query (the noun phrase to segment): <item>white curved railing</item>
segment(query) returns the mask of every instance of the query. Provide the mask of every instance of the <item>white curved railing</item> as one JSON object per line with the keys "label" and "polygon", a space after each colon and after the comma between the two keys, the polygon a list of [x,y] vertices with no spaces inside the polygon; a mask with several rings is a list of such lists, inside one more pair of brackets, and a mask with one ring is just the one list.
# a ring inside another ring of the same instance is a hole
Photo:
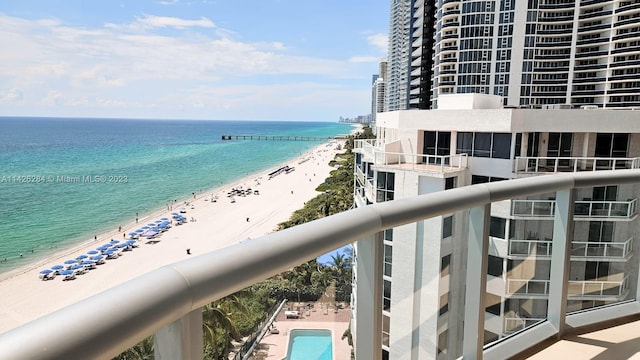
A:
{"label": "white curved railing", "polygon": [[[369,239],[383,230],[466,209],[471,210],[470,227],[476,229],[476,209],[486,208],[491,202],[576,188],[617,184],[640,183],[640,170],[611,171],[558,174],[469,186],[435,193],[365,206],[238,244],[163,267],[0,335],[0,359],[110,359],[162,328],[183,320],[198,318],[200,310],[204,305],[340,247],[362,239]],[[465,352],[469,358],[482,357],[481,337],[477,336],[483,327],[480,323],[485,308],[467,308],[465,315]],[[368,344],[372,353],[380,350],[380,339],[358,339],[360,346]],[[495,345],[488,350],[501,357],[508,353],[514,345],[501,348]],[[191,339],[193,358],[202,357],[195,351],[202,348],[201,339]],[[545,335],[554,331],[554,326],[544,323],[537,331]],[[466,284],[468,293],[479,290],[470,277]],[[544,340],[535,335],[525,339],[529,345]],[[381,314],[381,305],[374,305],[370,316]],[[487,271],[472,275],[479,279],[486,276]],[[382,328],[375,328],[370,332],[379,336]],[[364,306],[359,306],[358,311],[365,311]],[[571,205],[560,202],[566,209]],[[359,287],[365,279],[359,279]],[[382,302],[374,299],[373,304]]]}

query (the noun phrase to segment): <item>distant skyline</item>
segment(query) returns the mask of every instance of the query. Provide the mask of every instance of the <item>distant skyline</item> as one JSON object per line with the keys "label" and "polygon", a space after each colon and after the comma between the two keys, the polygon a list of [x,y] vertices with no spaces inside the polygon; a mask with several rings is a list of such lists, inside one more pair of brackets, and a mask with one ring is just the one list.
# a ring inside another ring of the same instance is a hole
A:
{"label": "distant skyline", "polygon": [[335,121],[340,118],[369,114],[371,107],[371,75],[377,73],[379,60],[386,56],[388,38],[389,2],[380,0],[329,0],[323,1],[267,0],[260,1],[208,0],[193,1],[173,0],[145,0],[128,2],[63,0],[53,2],[42,0],[0,2],[0,116],[102,117],[188,119]]}

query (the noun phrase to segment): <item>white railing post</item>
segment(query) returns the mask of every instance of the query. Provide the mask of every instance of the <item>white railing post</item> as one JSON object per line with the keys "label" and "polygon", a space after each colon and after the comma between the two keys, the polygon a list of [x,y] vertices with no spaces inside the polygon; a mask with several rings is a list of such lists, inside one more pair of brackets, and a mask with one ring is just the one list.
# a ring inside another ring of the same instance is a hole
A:
{"label": "white railing post", "polygon": [[547,317],[549,321],[557,330],[557,335],[562,336],[565,330],[565,326],[568,286],[570,263],[571,244],[573,229],[573,189],[556,191],[556,209],[554,219],[553,237],[551,261],[548,312]]}
{"label": "white railing post", "polygon": [[174,322],[163,327],[156,332],[154,338],[154,355],[156,360],[181,360],[200,359],[203,355],[203,350],[202,307],[192,311]]}
{"label": "white railing post", "polygon": [[355,319],[357,324],[353,338],[356,359],[380,359],[382,350],[382,298],[383,242],[382,233],[378,233],[356,242],[356,255],[357,259],[356,276],[356,299],[366,299],[366,301],[357,301]]}
{"label": "white railing post", "polygon": [[469,231],[467,261],[467,268],[464,321],[463,354],[463,359],[482,359],[483,355],[485,316],[485,306],[489,237],[489,229],[491,205],[490,203],[483,206],[471,208],[469,212]]}

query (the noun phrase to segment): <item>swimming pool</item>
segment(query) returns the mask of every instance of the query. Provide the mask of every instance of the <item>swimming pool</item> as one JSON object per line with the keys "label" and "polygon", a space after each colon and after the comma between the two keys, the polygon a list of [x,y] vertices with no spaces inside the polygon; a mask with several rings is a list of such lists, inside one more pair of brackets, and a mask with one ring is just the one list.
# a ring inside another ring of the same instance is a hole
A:
{"label": "swimming pool", "polygon": [[332,360],[332,338],[331,331],[326,329],[294,329],[290,331],[286,360]]}

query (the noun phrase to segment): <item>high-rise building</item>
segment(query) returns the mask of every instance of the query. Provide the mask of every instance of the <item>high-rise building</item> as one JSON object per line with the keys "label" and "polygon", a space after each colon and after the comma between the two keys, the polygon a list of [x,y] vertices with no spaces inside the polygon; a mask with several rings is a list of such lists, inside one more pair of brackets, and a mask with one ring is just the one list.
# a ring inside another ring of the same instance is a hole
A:
{"label": "high-rise building", "polygon": [[371,122],[375,123],[376,114],[384,111],[385,97],[385,81],[384,76],[386,76],[387,68],[387,59],[382,59],[379,64],[379,74],[374,80],[372,86],[372,101]]}
{"label": "high-rise building", "polygon": [[392,0],[391,3],[387,70],[386,75],[381,75],[385,80],[385,104],[384,111],[391,111],[407,109],[409,104],[409,65],[410,40],[411,18],[411,0]]}
{"label": "high-rise building", "polygon": [[434,1],[417,0],[413,0],[411,8],[411,40],[409,76],[409,108],[414,109],[430,109],[431,105],[433,73],[435,18],[435,11],[436,7]]}
{"label": "high-rise building", "polygon": [[438,0],[435,41],[433,95],[435,108],[440,95],[459,93],[481,93],[503,96],[503,104],[508,106],[543,107],[558,104],[566,106],[588,106],[626,108],[640,106],[640,83],[636,80],[640,69],[640,28],[638,24],[640,9],[637,1],[575,1],[571,0],[501,1],[460,1]]}
{"label": "high-rise building", "polygon": [[[355,202],[357,207],[487,182],[502,181],[561,172],[584,172],[640,168],[640,111],[615,109],[522,109],[504,108],[500,96],[479,94],[441,95],[437,110],[411,110],[379,113],[376,125],[376,140],[359,140],[355,147]],[[379,238],[383,241],[381,277],[377,280],[382,284],[382,359],[456,359],[461,357],[464,320],[469,211],[461,211],[386,230]],[[487,280],[484,300],[484,334],[478,334],[487,343],[504,338],[547,318],[552,249],[557,226],[554,215],[557,210],[556,193],[543,193],[531,197],[492,202],[490,210]],[[567,237],[571,244],[566,308],[570,314],[634,299],[638,285],[637,261],[631,261],[639,244],[636,238],[640,228],[637,205],[640,189],[635,185],[580,188],[574,194],[572,218]],[[354,280],[354,312],[365,306],[357,295],[359,280]],[[357,275],[358,255],[364,245],[358,243],[355,254]],[[361,328],[354,324],[356,345]]]}

